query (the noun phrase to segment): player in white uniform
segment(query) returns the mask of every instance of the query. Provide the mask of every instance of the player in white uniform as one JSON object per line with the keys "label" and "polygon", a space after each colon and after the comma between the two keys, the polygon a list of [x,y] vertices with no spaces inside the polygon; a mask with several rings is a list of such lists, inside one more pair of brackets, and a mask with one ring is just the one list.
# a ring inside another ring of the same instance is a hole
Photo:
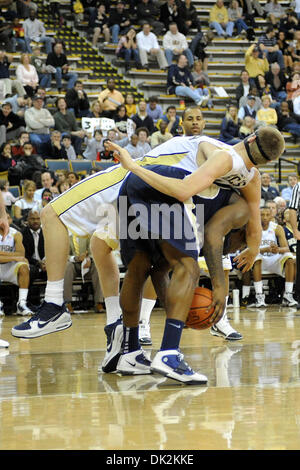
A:
{"label": "player in white uniform", "polygon": [[255,261],[253,268],[253,276],[256,298],[255,304],[251,306],[260,307],[265,307],[265,297],[263,293],[262,274],[277,274],[278,276],[285,277],[285,291],[283,295],[282,304],[285,306],[296,306],[297,302],[293,297],[293,289],[295,278],[295,265],[293,255],[290,251],[283,227],[271,221],[272,216],[270,208],[265,207],[261,209],[262,235],[260,248],[260,252]]}
{"label": "player in white uniform", "polygon": [[[22,234],[13,228],[9,228],[8,234],[4,237],[4,231],[0,226],[0,281],[5,281],[19,286],[19,298],[17,304],[17,314],[22,315],[32,315],[32,311],[27,307],[27,299],[29,283],[29,266],[25,256],[25,250],[22,241]],[[1,307],[0,308],[0,315],[3,314]]]}

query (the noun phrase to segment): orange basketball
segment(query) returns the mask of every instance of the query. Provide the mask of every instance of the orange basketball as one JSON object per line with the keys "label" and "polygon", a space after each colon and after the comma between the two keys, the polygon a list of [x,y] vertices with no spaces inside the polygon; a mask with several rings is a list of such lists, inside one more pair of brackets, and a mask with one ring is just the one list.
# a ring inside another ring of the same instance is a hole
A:
{"label": "orange basketball", "polygon": [[210,308],[207,312],[207,308],[212,302],[213,295],[211,290],[206,288],[200,287],[195,288],[195,293],[186,322],[186,326],[190,328],[199,330],[206,329],[214,325],[208,321],[214,312],[214,307]]}

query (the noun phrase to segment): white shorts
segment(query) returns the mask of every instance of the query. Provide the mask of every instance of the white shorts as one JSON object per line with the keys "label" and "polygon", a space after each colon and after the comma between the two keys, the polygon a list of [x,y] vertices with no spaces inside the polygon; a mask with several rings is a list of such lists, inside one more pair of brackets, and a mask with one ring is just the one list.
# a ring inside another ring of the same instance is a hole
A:
{"label": "white shorts", "polygon": [[[200,268],[200,275],[203,276],[210,277],[207,265],[204,257],[199,257],[198,260],[198,264]],[[231,259],[230,259],[229,255],[223,255],[222,258],[223,270],[226,271],[231,271],[232,267]]]}
{"label": "white shorts", "polygon": [[0,280],[4,282],[9,282],[15,284],[13,285],[18,285],[18,274],[19,268],[23,265],[27,265],[28,267],[28,264],[24,262],[18,262],[12,261],[14,262],[5,263],[1,263],[0,266]]}
{"label": "white shorts", "polygon": [[262,261],[262,274],[276,274],[282,277],[286,276],[285,275],[285,264],[288,259],[294,259],[294,257],[292,253],[287,252],[282,254],[278,253],[271,256],[264,256],[260,254],[257,256],[256,261],[261,259]]}

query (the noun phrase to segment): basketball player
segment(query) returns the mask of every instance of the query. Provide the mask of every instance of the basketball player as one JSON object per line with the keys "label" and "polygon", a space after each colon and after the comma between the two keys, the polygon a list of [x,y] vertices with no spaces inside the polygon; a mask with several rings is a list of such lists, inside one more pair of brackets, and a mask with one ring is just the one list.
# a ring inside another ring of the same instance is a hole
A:
{"label": "basketball player", "polygon": [[[3,198],[1,191],[0,194],[0,229],[2,233],[2,240],[4,241],[9,231],[9,226]],[[4,340],[0,339],[0,347],[3,348],[7,348],[9,347],[9,343]]]}
{"label": "basketball player", "polygon": [[[25,257],[25,250],[22,241],[22,234],[13,228],[9,228],[8,234],[4,238],[4,229],[0,226],[0,281],[5,281],[19,286],[19,298],[17,304],[17,314],[25,316],[28,315],[32,315],[32,311],[28,308],[27,303],[28,290],[30,278],[28,262]],[[7,219],[8,221],[8,214],[6,214]]]}
{"label": "basketball player", "polygon": [[[122,185],[119,197],[127,196],[129,211],[124,211],[119,204],[120,226],[128,226],[127,236],[120,239],[122,259],[127,268],[121,292],[121,304],[123,316],[123,344],[114,360],[115,370],[123,375],[142,375],[156,372],[183,383],[199,385],[207,383],[207,378],[202,374],[195,372],[184,360],[184,356],[179,350],[181,336],[199,277],[199,268],[198,263],[199,245],[194,222],[187,204],[165,195],[153,188],[132,173]],[[194,198],[194,203],[204,205],[204,225],[214,214],[219,216],[211,230],[212,235],[204,249],[213,287],[213,305],[215,309],[210,322],[217,322],[222,318],[225,302],[226,290],[222,259],[224,236],[233,229],[242,227],[247,223],[249,214],[248,206],[245,200],[234,193],[232,189],[218,188],[213,198]],[[167,317],[160,349],[151,362],[141,349],[138,337],[138,328],[140,305],[144,285],[149,274],[165,308]],[[159,165],[146,168],[150,171],[172,178],[186,178],[189,173],[185,170]],[[169,224],[170,235],[164,235],[163,224],[152,224],[159,212],[162,211],[162,220]],[[132,236],[130,229],[135,221],[139,224],[140,237]],[[161,200],[164,206],[172,207],[172,217],[168,211],[162,210]],[[184,229],[179,237],[174,235],[180,224]],[[167,275],[170,269],[172,273],[171,280]],[[127,213],[134,214],[129,218]]]}
{"label": "basketball player", "polygon": [[[91,244],[91,250],[98,272],[102,290],[105,300],[107,323],[105,330],[109,344],[112,331],[121,313],[119,302],[119,269],[112,251],[119,245],[115,234],[107,224],[107,214],[100,213],[103,206],[116,203],[120,188],[128,173],[119,165],[86,178],[58,197],[45,207],[41,215],[45,244],[46,269],[48,277],[45,294],[45,300],[35,315],[28,321],[16,326],[12,330],[12,335],[17,337],[32,338],[68,328],[72,325],[71,317],[63,302],[63,282],[69,247],[68,231],[82,237],[92,235]],[[187,147],[181,144],[177,153],[165,152],[162,156],[157,151],[149,157],[145,156],[139,164],[160,163],[179,166],[183,164],[193,166],[193,156],[197,148],[197,143],[193,143]],[[200,136],[205,125],[201,110],[197,108],[186,108],[183,118],[183,125],[188,136]],[[144,294],[145,298],[152,300],[153,288],[149,282],[148,290]]]}
{"label": "basketball player", "polygon": [[267,207],[262,207],[261,211],[262,237],[261,241],[260,252],[255,261],[253,268],[253,276],[256,299],[255,304],[248,306],[262,307],[266,307],[265,300],[265,296],[263,293],[262,272],[266,273],[275,274],[285,278],[285,290],[282,301],[282,305],[292,307],[297,305],[297,301],[293,297],[293,289],[295,277],[295,265],[293,255],[290,251],[283,227],[271,221],[272,217],[271,210]]}

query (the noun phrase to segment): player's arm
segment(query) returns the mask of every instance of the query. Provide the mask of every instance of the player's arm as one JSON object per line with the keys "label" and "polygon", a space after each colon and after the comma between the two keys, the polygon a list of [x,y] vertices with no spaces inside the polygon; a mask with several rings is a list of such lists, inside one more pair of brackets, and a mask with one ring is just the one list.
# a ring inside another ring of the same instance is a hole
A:
{"label": "player's arm", "polygon": [[14,237],[15,241],[15,251],[13,252],[0,251],[0,263],[6,263],[16,261],[26,261],[25,255],[25,251],[24,246],[22,241],[23,239],[21,232],[17,232]]}
{"label": "player's arm", "polygon": [[179,179],[166,177],[153,172],[142,167],[132,159],[128,151],[111,142],[108,146],[110,150],[114,151],[116,157],[120,162],[124,168],[135,174],[152,187],[161,192],[177,199],[182,202],[199,193],[206,189],[218,178],[222,177],[232,169],[232,158],[228,152],[219,150],[215,151],[211,157],[202,164],[200,168],[183,180]]}
{"label": "player's arm", "polygon": [[4,198],[3,197],[2,192],[0,192],[0,227],[3,231],[3,241],[7,235],[9,231],[9,226],[8,222],[7,217],[5,206]]}
{"label": "player's arm", "polygon": [[225,299],[227,294],[225,278],[222,261],[224,238],[231,230],[241,228],[247,223],[249,215],[248,206],[245,200],[239,197],[236,202],[221,209],[213,216],[205,226],[203,252],[210,275],[213,289],[213,304],[215,307],[215,311],[211,320],[215,323],[217,315],[220,320],[225,306]]}
{"label": "player's arm", "polygon": [[282,254],[290,251],[286,237],[284,230],[282,226],[278,225],[276,228],[275,232],[278,242],[277,251],[275,252]]}
{"label": "player's arm", "polygon": [[238,268],[243,267],[242,273],[250,270],[254,263],[256,257],[259,253],[262,234],[260,211],[261,183],[258,171],[257,170],[255,175],[248,185],[240,190],[242,195],[247,203],[248,204],[249,218],[246,229],[246,238],[247,248],[240,253],[235,259],[238,263]]}
{"label": "player's arm", "polygon": [[290,222],[293,232],[294,237],[296,240],[300,240],[300,232],[298,229],[297,214],[297,210],[290,207],[289,206]]}

